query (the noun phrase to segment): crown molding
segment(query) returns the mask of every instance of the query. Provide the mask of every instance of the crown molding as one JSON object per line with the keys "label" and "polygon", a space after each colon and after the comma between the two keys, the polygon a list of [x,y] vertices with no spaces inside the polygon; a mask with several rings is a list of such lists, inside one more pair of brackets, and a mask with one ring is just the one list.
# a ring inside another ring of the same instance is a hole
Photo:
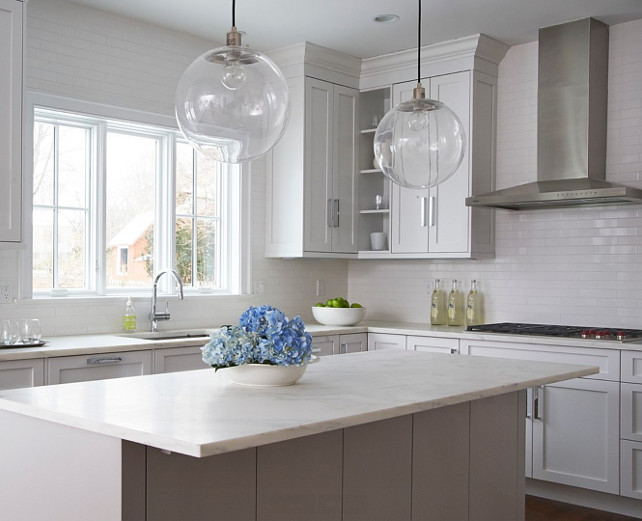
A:
{"label": "crown molding", "polygon": [[[434,64],[465,59],[471,59],[480,58],[497,66],[510,47],[483,34],[477,34],[466,37],[424,46],[421,49],[421,65],[428,67]],[[416,48],[370,58],[362,59],[361,78],[383,74],[387,74],[396,71],[416,68],[417,60],[417,52]]]}

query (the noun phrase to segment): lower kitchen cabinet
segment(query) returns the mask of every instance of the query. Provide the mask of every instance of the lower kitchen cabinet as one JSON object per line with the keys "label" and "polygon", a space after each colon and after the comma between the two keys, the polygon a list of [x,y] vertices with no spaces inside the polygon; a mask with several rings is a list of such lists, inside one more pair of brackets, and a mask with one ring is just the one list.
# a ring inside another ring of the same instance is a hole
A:
{"label": "lower kitchen cabinet", "polygon": [[459,340],[451,338],[432,337],[414,336],[408,336],[406,339],[406,349],[411,350],[431,352],[450,354],[455,354],[459,352]]}
{"label": "lower kitchen cabinet", "polygon": [[368,350],[368,337],[367,333],[355,333],[353,334],[316,336],[312,337],[312,344],[313,354],[321,356],[350,353],[364,351]]}
{"label": "lower kitchen cabinet", "polygon": [[532,420],[532,478],[615,494],[619,494],[619,382],[578,379],[542,386],[535,394],[538,402]]}
{"label": "lower kitchen cabinet", "polygon": [[642,500],[642,356],[642,352],[636,351],[622,351],[621,413],[620,474],[620,495]]}
{"label": "lower kitchen cabinet", "polygon": [[632,498],[642,500],[642,442],[636,442],[621,440],[621,462],[620,466],[621,478],[621,495]]}
{"label": "lower kitchen cabinet", "polygon": [[18,388],[40,386],[44,385],[44,369],[45,363],[44,359],[28,359],[24,360],[13,360],[0,362],[0,391]]}
{"label": "lower kitchen cabinet", "polygon": [[147,350],[135,351],[51,358],[47,362],[47,381],[48,385],[55,384],[97,380],[148,374],[152,374],[152,350]]}
{"label": "lower kitchen cabinet", "polygon": [[401,335],[382,333],[368,333],[368,350],[398,349],[406,349],[406,335]]}
{"label": "lower kitchen cabinet", "polygon": [[172,348],[158,349],[154,350],[154,373],[166,373],[184,371],[198,369],[203,369],[208,367],[202,360],[201,345],[197,346],[179,347]]}
{"label": "lower kitchen cabinet", "polygon": [[573,347],[548,344],[526,344],[514,342],[461,340],[460,345],[461,354],[600,366],[599,374],[544,386],[530,391],[526,419],[526,475],[536,479],[615,494],[619,494],[620,484],[619,461],[620,439],[619,433],[620,415],[620,358],[618,350]]}

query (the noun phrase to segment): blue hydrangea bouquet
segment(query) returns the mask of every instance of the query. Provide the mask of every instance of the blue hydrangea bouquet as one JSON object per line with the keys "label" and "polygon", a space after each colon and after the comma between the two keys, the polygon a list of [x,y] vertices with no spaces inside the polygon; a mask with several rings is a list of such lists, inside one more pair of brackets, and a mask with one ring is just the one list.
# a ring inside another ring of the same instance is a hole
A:
{"label": "blue hydrangea bouquet", "polygon": [[268,305],[256,307],[250,307],[240,316],[239,325],[223,326],[214,333],[208,343],[201,348],[203,361],[217,369],[240,366],[248,364],[261,364],[283,366],[304,366],[311,362],[312,341],[310,334],[305,331],[305,325],[298,315],[291,320],[280,310]]}

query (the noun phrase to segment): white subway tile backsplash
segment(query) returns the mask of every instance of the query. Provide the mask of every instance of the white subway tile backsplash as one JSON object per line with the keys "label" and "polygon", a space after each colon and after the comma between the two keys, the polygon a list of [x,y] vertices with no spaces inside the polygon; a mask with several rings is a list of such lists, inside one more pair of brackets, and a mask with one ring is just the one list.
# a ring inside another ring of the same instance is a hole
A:
{"label": "white subway tile backsplash", "polygon": [[[459,263],[420,261],[408,265],[403,275],[406,288],[410,268],[416,284],[404,296],[410,320],[425,320],[428,303],[421,290],[423,281],[435,278],[445,279],[446,287],[452,277],[470,279],[472,272],[482,285],[486,321],[528,321],[550,323],[588,324],[621,327],[642,327],[642,212],[638,206],[514,212],[496,210],[496,259]],[[639,187],[642,168],[642,20],[611,26],[607,163],[607,179]],[[536,180],[537,44],[533,42],[511,48],[500,65],[498,100],[497,172],[496,187],[501,188]],[[394,262],[374,261],[369,270],[363,270],[361,262],[349,262],[349,285],[351,298],[359,298],[368,304],[370,318],[384,317],[390,310],[379,308],[379,293],[388,294],[397,284],[397,270],[392,269],[384,279],[376,265],[386,266]],[[376,292],[370,282],[377,281]]]}

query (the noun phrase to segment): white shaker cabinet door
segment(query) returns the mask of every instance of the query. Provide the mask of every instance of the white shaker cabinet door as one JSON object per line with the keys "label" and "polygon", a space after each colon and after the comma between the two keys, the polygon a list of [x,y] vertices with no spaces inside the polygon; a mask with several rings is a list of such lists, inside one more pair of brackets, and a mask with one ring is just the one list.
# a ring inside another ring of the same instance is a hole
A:
{"label": "white shaker cabinet door", "polygon": [[333,152],[332,148],[334,123],[333,98],[334,93],[333,84],[312,78],[306,78],[305,83],[305,194],[304,203],[305,251],[332,252],[332,218],[334,210],[335,200],[332,181],[333,163]]}
{"label": "white shaker cabinet door", "polygon": [[202,357],[201,346],[188,346],[186,347],[179,347],[160,349],[154,350],[154,373],[166,373],[184,371],[199,369],[204,369],[210,367],[202,361]]}
{"label": "white shaker cabinet door", "polygon": [[49,385],[56,384],[89,381],[131,376],[138,376],[152,373],[152,350],[136,351],[62,357],[48,359],[47,366],[47,381]]}
{"label": "white shaker cabinet door", "polygon": [[[470,210],[464,203],[470,192],[469,188],[471,172],[469,146],[465,146],[463,159],[456,172],[444,182],[430,189],[428,204],[428,225],[429,240],[428,251],[432,253],[463,253],[469,251],[469,216]],[[459,118],[463,126],[467,144],[470,139],[470,72],[460,72],[430,78],[430,98],[441,101],[447,105]]]}
{"label": "white shaker cabinet door", "polygon": [[453,338],[430,337],[416,336],[408,336],[406,342],[406,349],[411,350],[449,354],[455,354],[459,352],[459,339]]}
{"label": "white shaker cabinet door", "polygon": [[400,349],[406,349],[406,336],[402,335],[379,333],[368,333],[368,350]]}
{"label": "white shaker cabinet door", "polygon": [[[423,253],[428,252],[428,221],[429,189],[420,190],[405,188],[393,183],[392,187],[391,218],[391,253]],[[413,98],[413,90],[417,84],[414,80],[394,85],[393,90],[393,106]],[[426,80],[429,84],[430,80]]]}
{"label": "white shaker cabinet door", "polygon": [[567,381],[550,384],[538,389],[538,404],[533,416],[533,478],[615,494],[619,494],[619,382],[582,379],[574,379]]}
{"label": "white shaker cabinet door", "polygon": [[316,336],[312,337],[312,351],[313,355],[320,356],[324,356],[336,354],[338,350],[339,340],[339,335],[325,335],[323,336]]}
{"label": "white shaker cabinet door", "polygon": [[339,335],[339,350],[338,354],[344,354],[356,352],[367,351],[368,349],[368,333],[356,333],[352,334]]}
{"label": "white shaker cabinet door", "polygon": [[333,174],[332,181],[335,204],[335,220],[332,230],[332,251],[336,253],[356,253],[358,248],[357,223],[358,218],[357,205],[358,138],[359,134],[358,119],[358,92],[354,89],[335,85],[333,101],[334,105],[333,140]]}
{"label": "white shaker cabinet door", "polygon": [[18,388],[31,387],[44,385],[44,359],[39,359],[13,360],[0,362],[0,391]]}
{"label": "white shaker cabinet door", "polygon": [[[470,174],[469,147],[467,142],[462,163],[454,174],[448,179],[435,187],[420,190],[404,188],[393,184],[392,193],[392,253],[428,253],[432,254],[465,253],[469,251],[469,208],[465,206],[465,198],[470,194]],[[466,139],[469,139],[470,119],[470,97],[471,89],[469,72],[460,72],[433,77],[424,81],[428,97],[444,102],[459,118],[464,128]],[[393,93],[394,102],[398,103],[411,98],[416,82],[406,82],[394,86]]]}
{"label": "white shaker cabinet door", "polygon": [[0,242],[21,242],[22,202],[22,73],[23,39],[23,2],[12,0],[0,0],[0,188]]}

